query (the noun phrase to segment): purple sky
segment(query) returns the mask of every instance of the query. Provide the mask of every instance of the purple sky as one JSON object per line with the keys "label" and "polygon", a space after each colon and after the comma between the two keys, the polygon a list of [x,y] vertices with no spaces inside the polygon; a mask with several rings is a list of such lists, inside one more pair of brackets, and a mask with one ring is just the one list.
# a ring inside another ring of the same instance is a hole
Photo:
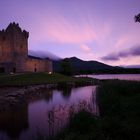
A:
{"label": "purple sky", "polygon": [[138,65],[140,61],[140,24],[134,22],[134,16],[140,12],[140,0],[0,0],[0,29],[6,28],[9,23],[14,21],[19,23],[22,28],[30,32],[29,41],[29,49],[31,50],[38,51],[36,50],[48,51],[58,56],[62,57],[68,57],[75,56],[85,60],[95,60],[103,62],[108,64],[115,65]]}

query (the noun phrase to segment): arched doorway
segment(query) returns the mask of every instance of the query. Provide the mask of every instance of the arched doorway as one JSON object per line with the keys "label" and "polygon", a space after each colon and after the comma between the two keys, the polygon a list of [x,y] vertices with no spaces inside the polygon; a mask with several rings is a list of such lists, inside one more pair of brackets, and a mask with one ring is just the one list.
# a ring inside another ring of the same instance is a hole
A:
{"label": "arched doorway", "polygon": [[37,72],[37,68],[34,68],[34,72]]}
{"label": "arched doorway", "polygon": [[5,73],[5,68],[4,67],[0,67],[0,73]]}
{"label": "arched doorway", "polygon": [[16,68],[14,66],[13,71],[14,74],[16,72]]}

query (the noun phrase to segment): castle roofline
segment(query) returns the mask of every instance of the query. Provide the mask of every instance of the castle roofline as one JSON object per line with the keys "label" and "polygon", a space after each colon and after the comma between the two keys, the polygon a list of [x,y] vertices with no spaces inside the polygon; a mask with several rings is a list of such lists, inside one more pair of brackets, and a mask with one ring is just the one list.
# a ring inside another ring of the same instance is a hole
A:
{"label": "castle roofline", "polygon": [[20,33],[23,34],[27,39],[29,36],[29,32],[25,31],[27,30],[22,30],[18,23],[13,22],[9,24],[5,30],[3,29],[4,30],[0,30],[0,33],[11,33],[15,31]]}
{"label": "castle roofline", "polygon": [[18,31],[22,31],[21,28],[20,28],[18,23],[12,22],[14,23],[11,23],[7,26],[6,31],[13,29],[15,29],[13,28],[20,30]]}

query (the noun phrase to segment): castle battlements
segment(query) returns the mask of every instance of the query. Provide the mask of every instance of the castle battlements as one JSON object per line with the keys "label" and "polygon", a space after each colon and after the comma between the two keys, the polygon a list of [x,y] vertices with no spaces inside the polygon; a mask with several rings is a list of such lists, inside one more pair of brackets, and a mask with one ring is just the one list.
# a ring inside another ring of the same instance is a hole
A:
{"label": "castle battlements", "polygon": [[17,25],[14,21],[13,23],[10,23],[6,29],[0,30],[0,35],[4,35],[16,33],[21,34],[26,38],[30,37],[29,36],[29,32],[26,31],[21,29],[21,27],[20,29],[18,22]]}

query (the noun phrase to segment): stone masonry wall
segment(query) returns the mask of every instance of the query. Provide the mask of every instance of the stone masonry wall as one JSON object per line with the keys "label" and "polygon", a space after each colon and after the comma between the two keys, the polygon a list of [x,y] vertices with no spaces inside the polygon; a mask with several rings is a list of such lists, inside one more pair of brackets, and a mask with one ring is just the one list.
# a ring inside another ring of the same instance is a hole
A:
{"label": "stone masonry wall", "polygon": [[50,72],[50,70],[52,70],[51,60],[50,62],[50,60],[42,59],[44,60],[40,59],[36,59],[30,58],[28,60],[27,58],[26,64],[25,71],[30,72]]}

